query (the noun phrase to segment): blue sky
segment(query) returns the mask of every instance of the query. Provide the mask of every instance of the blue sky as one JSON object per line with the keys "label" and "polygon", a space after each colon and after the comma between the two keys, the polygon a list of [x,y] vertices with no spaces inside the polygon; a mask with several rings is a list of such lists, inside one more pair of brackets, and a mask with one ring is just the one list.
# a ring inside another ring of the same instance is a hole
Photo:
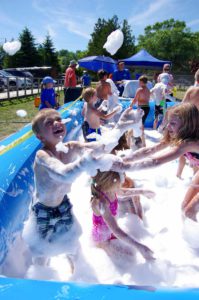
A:
{"label": "blue sky", "polygon": [[12,38],[17,39],[25,26],[29,28],[36,39],[36,43],[42,43],[47,33],[51,35],[54,45],[57,50],[63,49],[67,49],[71,51],[82,50],[86,49],[90,36],[93,31],[94,25],[99,17],[107,19],[116,14],[121,22],[125,19],[127,19],[136,38],[140,34],[144,33],[144,28],[148,25],[152,25],[156,22],[160,22],[170,18],[185,21],[188,27],[193,31],[199,31],[199,17],[198,13],[199,1],[197,0],[104,0],[0,0],[0,45],[6,40],[10,41]]}

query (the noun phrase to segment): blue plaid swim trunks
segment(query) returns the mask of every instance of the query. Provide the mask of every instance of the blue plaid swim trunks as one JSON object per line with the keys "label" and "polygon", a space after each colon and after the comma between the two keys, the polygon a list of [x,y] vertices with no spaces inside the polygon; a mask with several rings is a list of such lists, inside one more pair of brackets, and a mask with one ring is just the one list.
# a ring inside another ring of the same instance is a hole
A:
{"label": "blue plaid swim trunks", "polygon": [[66,194],[61,204],[59,206],[55,207],[49,207],[39,202],[32,206],[32,209],[36,218],[37,225],[37,229],[41,238],[44,238],[65,233],[70,230],[73,224],[73,222],[72,205],[69,199]]}

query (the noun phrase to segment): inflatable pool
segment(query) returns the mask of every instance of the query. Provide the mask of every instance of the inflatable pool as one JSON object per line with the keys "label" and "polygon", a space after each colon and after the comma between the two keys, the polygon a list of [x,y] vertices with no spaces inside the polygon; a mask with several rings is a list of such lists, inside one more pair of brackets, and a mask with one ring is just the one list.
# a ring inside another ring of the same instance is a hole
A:
{"label": "inflatable pool", "polygon": [[[33,171],[32,167],[36,151],[41,147],[40,141],[36,139],[31,129],[30,123],[18,132],[1,141],[0,146],[0,221],[0,271],[18,232],[22,230],[24,221],[27,217],[28,209],[31,200],[34,184]],[[2,274],[0,281],[0,299],[81,299],[157,299],[169,299],[173,298],[178,299],[199,299],[199,289],[159,289],[148,286],[141,286],[113,284],[111,285],[62,282],[22,279],[18,279],[7,277]],[[81,126],[82,120],[81,112],[82,102],[80,101],[75,103],[67,103],[59,110],[63,118],[67,120],[66,124],[68,133],[67,139],[75,139]],[[146,121],[146,127],[152,127],[154,111],[154,102],[150,103],[150,113]],[[124,109],[129,105],[129,101],[121,101]]]}

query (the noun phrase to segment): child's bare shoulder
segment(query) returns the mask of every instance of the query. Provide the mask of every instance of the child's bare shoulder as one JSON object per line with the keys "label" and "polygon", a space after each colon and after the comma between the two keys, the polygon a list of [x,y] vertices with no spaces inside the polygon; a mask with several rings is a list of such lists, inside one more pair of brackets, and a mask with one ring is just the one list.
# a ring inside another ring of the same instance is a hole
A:
{"label": "child's bare shoulder", "polygon": [[41,149],[37,151],[36,156],[36,157],[41,158],[43,158],[49,156],[49,155],[48,151],[44,149]]}

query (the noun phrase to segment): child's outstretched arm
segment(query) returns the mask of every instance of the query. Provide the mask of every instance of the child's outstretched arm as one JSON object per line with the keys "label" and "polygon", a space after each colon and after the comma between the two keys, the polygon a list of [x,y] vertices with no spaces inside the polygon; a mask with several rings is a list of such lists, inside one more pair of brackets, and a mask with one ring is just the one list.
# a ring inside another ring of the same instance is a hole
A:
{"label": "child's outstretched arm", "polygon": [[147,147],[142,148],[135,151],[131,151],[127,156],[126,154],[123,158],[123,161],[127,162],[130,161],[134,161],[142,159],[146,157],[149,157],[155,153],[160,151],[168,147],[168,145],[164,143],[161,142],[153,146]]}
{"label": "child's outstretched arm", "polygon": [[83,172],[87,172],[91,176],[95,176],[99,168],[102,171],[109,171],[114,162],[122,160],[114,155],[110,154],[105,154],[102,156],[97,157],[93,156],[92,151],[88,152],[83,155],[78,157],[75,161],[65,164],[58,159],[49,155],[48,153],[40,149],[37,153],[35,160],[35,169],[39,167],[44,169],[52,179],[56,180],[60,182],[66,182],[71,183]]}
{"label": "child's outstretched arm", "polygon": [[[155,192],[152,191],[147,189],[141,188],[121,188],[118,194],[118,199],[121,201],[125,201],[129,199],[130,196],[131,197],[138,195],[142,195],[150,199],[151,198],[155,197]],[[128,199],[126,199],[127,197]]]}
{"label": "child's outstretched arm", "polygon": [[184,146],[176,146],[168,150],[167,153],[154,157],[153,157],[138,161],[139,162],[116,162],[112,164],[111,170],[118,172],[134,171],[146,169],[150,169],[156,167],[173,160],[177,158],[181,155],[185,153],[186,146],[182,145]]}
{"label": "child's outstretched arm", "polygon": [[96,115],[97,116],[102,119],[105,120],[107,120],[113,117],[114,115],[122,110],[121,108],[122,107],[118,105],[118,106],[114,108],[111,112],[105,115],[103,112],[97,110],[93,110]]}
{"label": "child's outstretched arm", "polygon": [[152,260],[154,259],[152,250],[151,250],[146,246],[138,242],[133,238],[131,237],[120,228],[117,223],[115,219],[110,213],[109,208],[106,206],[108,205],[104,205],[103,209],[101,209],[101,215],[102,215],[104,220],[113,233],[118,239],[131,246],[138,250],[141,254],[146,260]]}

